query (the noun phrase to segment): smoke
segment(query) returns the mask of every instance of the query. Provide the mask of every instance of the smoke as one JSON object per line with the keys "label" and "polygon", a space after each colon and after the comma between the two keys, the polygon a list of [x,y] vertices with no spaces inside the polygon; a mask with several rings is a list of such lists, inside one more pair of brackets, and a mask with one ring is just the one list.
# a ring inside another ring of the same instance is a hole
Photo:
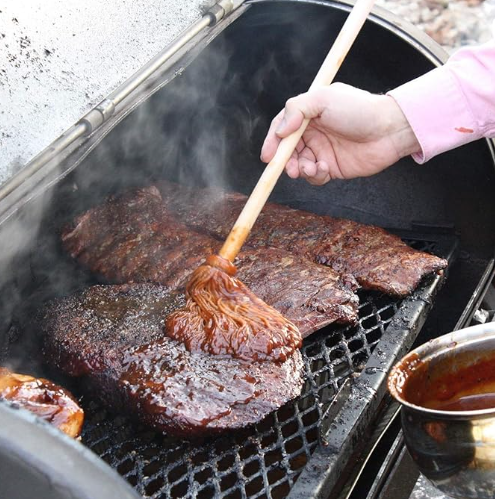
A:
{"label": "smoke", "polygon": [[231,189],[229,170],[235,166],[232,161],[233,153],[240,144],[250,144],[260,117],[245,99],[241,77],[232,67],[233,48],[224,39],[220,39],[202,53],[183,73],[138,108],[133,114],[121,135],[121,151],[128,162],[135,162],[151,172],[151,177],[172,179],[180,183],[207,186],[214,185]]}
{"label": "smoke", "polygon": [[236,123],[247,122],[238,140],[244,140],[248,138],[250,126],[245,110],[238,108],[229,112],[222,100],[222,93],[226,87],[235,85],[236,76],[229,72],[229,47],[222,46],[219,51],[207,50],[208,57],[202,57],[201,53],[199,58],[170,84],[138,108],[132,118],[132,125],[126,127],[123,149],[124,155],[132,160],[139,150],[139,164],[152,165],[152,169],[161,176],[172,177],[182,183],[211,184],[216,177],[223,185],[224,172],[228,154],[228,113],[233,111]]}
{"label": "smoke", "polygon": [[307,89],[332,41],[328,35],[326,22],[317,22],[317,12],[313,10],[305,21],[301,21],[298,10],[280,9],[269,7],[282,14],[266,15],[265,9],[256,10],[244,21],[243,16],[217,38],[182,72],[134,111],[98,147],[88,162],[91,167],[79,168],[78,184],[85,190],[102,190],[101,165],[105,165],[109,177],[102,180],[107,184],[106,192],[113,192],[121,186],[136,185],[164,178],[191,185],[210,186],[241,190],[248,193],[261,173],[264,166],[259,159],[260,149],[271,120],[282,107],[288,98]]}
{"label": "smoke", "polygon": [[[332,41],[327,22],[321,21],[318,8],[312,7],[304,18],[296,6],[271,5],[268,1],[268,5],[252,6],[250,10],[210,44],[185,70],[142,104],[109,133],[74,172],[40,196],[32,200],[11,220],[1,226],[2,250],[0,254],[0,268],[3,272],[0,337],[19,321],[22,329],[29,322],[33,328],[33,319],[44,302],[56,296],[66,295],[96,282],[97,278],[77,266],[60,248],[60,229],[80,212],[102,202],[105,196],[136,186],[148,185],[163,178],[190,185],[215,186],[249,193],[259,177],[264,167],[259,158],[261,145],[271,120],[289,97],[306,90]],[[0,341],[1,352],[6,346]]]}

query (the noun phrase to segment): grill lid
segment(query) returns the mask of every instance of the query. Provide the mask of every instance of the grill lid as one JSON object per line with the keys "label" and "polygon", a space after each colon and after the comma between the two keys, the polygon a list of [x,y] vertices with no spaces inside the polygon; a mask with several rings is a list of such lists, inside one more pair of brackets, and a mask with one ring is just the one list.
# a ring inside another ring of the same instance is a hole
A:
{"label": "grill lid", "polygon": [[[242,4],[245,0],[188,0],[184,2],[166,1],[155,4],[142,4],[130,1],[112,2],[82,9],[76,4],[52,0],[30,3],[27,11],[22,4],[6,5],[0,15],[9,19],[5,26],[5,43],[0,46],[0,53],[9,63],[7,70],[0,74],[0,100],[5,103],[2,115],[5,122],[0,122],[3,162],[0,167],[1,199],[75,141],[88,136],[114,113],[117,105],[197,34],[221,20]],[[62,134],[64,129],[89,111],[82,119]],[[40,24],[55,27],[49,30],[37,30]]]}

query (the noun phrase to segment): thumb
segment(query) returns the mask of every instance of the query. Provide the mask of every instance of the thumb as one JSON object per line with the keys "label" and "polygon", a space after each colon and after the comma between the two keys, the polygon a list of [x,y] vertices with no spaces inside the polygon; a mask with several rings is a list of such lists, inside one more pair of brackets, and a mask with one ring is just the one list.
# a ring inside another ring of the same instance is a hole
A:
{"label": "thumb", "polygon": [[280,137],[286,137],[299,128],[305,118],[313,119],[320,116],[323,110],[323,102],[319,91],[311,91],[299,95],[290,99],[286,102],[283,119],[276,130],[276,134]]}

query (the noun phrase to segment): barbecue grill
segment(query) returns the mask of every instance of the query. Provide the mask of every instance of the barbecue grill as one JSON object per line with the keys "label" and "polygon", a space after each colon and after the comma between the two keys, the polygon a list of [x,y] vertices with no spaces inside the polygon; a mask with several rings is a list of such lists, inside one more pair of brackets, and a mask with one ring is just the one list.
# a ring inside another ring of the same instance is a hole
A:
{"label": "barbecue grill", "polygon": [[[57,378],[81,398],[87,416],[80,446],[82,460],[88,447],[123,477],[108,472],[104,480],[131,484],[140,496],[148,498],[193,497],[257,498],[264,497],[335,497],[350,490],[360,464],[390,418],[385,382],[389,368],[413,345],[468,323],[493,277],[495,238],[495,180],[493,144],[482,140],[438,157],[420,168],[407,157],[392,168],[372,178],[333,182],[318,188],[282,177],[270,199],[293,207],[379,225],[399,234],[408,244],[450,260],[447,273],[427,277],[409,298],[396,299],[372,292],[360,292],[359,324],[354,327],[329,326],[309,337],[302,348],[307,377],[301,396],[253,427],[219,437],[190,441],[167,437],[111,412],[86,395],[76,382]],[[0,361],[25,371],[57,379],[41,362],[32,317],[44,301],[79,290],[98,281],[63,254],[59,240],[60,228],[80,212],[101,202],[106,195],[137,186],[148,185],[162,178],[196,186],[218,185],[249,194],[263,167],[257,157],[270,120],[290,96],[306,90],[351,7],[343,1],[246,1],[221,19],[209,12],[210,26],[198,32],[115,106],[100,107],[0,190],[0,236],[4,250],[1,285]],[[445,60],[445,53],[428,38],[379,8],[375,10],[338,74],[336,79],[375,92],[383,92],[423,73]],[[370,497],[379,497],[381,482],[364,475]],[[392,468],[391,457],[374,473],[385,476]],[[23,480],[22,472],[9,474],[10,485]],[[2,442],[6,439],[0,423],[0,457],[6,454]],[[54,496],[40,490],[39,497]],[[73,132],[83,125],[85,133]]]}

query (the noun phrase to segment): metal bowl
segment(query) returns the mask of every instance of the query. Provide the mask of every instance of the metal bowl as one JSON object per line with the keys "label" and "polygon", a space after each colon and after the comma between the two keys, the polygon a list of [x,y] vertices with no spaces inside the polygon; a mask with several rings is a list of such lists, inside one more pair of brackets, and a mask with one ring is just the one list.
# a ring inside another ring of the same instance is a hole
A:
{"label": "metal bowl", "polygon": [[[469,400],[490,401],[490,394],[495,393],[495,323],[489,323],[460,330],[432,340],[406,355],[391,371],[388,381],[388,388],[393,397],[402,404],[401,419],[406,445],[419,470],[441,491],[454,497],[492,499],[495,495],[495,406],[481,409],[469,403]],[[468,402],[467,406],[463,408],[459,398]]]}

